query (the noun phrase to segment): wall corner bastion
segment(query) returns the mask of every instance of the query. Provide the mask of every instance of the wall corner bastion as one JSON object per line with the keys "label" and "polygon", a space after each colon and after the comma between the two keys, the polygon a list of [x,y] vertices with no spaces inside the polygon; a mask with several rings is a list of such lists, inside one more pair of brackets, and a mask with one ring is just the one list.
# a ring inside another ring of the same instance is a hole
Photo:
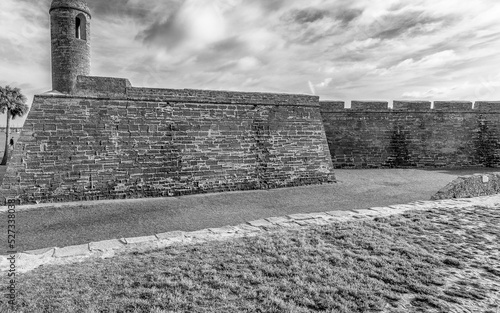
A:
{"label": "wall corner bastion", "polygon": [[319,109],[319,97],[304,95],[182,89],[134,88],[127,79],[106,77],[78,76],[74,93],[66,94],[52,92],[35,96],[33,105],[15,148],[5,176],[0,186],[1,202],[17,197],[24,203],[64,202],[71,201],[176,196],[200,193],[287,187],[336,182]]}

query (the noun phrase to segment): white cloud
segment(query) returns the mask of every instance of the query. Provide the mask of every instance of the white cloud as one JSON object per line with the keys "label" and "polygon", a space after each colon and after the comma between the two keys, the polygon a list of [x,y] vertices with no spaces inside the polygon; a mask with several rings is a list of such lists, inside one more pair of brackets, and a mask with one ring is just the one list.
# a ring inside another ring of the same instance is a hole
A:
{"label": "white cloud", "polygon": [[247,56],[247,57],[242,58],[237,62],[240,69],[244,71],[249,71],[258,68],[260,65],[260,61],[256,58],[251,56]]}
{"label": "white cloud", "polygon": [[433,88],[429,90],[423,91],[417,91],[407,92],[403,93],[402,97],[404,98],[421,99],[441,99],[441,98],[450,96],[454,90],[458,89],[455,85],[451,87],[437,88]]}
{"label": "white cloud", "polygon": [[455,51],[451,50],[447,50],[426,56],[419,60],[415,60],[411,58],[403,61],[394,67],[394,69],[399,70],[409,70],[417,68],[420,69],[432,69],[444,67],[448,66],[449,64],[461,59],[460,57],[456,55]]}
{"label": "white cloud", "polygon": [[199,0],[188,0],[182,8],[176,17],[175,26],[181,28],[185,31],[185,43],[189,46],[198,48],[202,48],[209,44],[216,42],[224,38],[226,33],[226,24],[220,8],[216,4],[209,1]]}
{"label": "white cloud", "polygon": [[320,88],[324,88],[329,86],[333,79],[334,78],[327,78],[322,82],[316,85],[316,86]]}
{"label": "white cloud", "polygon": [[[92,27],[92,75],[129,77],[134,85],[182,88],[204,88],[297,93],[316,93],[324,99],[341,98],[347,101],[354,99],[393,99],[403,96],[411,98],[432,98],[500,100],[500,76],[495,64],[500,64],[500,25],[498,21],[500,2],[491,0],[464,1],[434,0],[390,0],[384,1],[348,0],[257,0],[253,1],[233,0],[127,0],[87,0],[93,12]],[[19,85],[29,96],[50,89],[50,41],[48,13],[49,0],[1,0],[0,5],[0,66],[2,73],[0,84]]]}

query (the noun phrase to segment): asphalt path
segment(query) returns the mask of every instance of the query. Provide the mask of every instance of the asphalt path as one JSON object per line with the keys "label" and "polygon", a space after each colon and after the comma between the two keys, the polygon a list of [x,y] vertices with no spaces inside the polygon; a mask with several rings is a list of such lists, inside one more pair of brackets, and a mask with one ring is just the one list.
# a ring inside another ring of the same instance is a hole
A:
{"label": "asphalt path", "polygon": [[[247,221],[276,216],[282,216],[297,213],[306,213],[339,210],[348,210],[407,203],[420,200],[428,200],[440,189],[459,176],[476,173],[496,172],[495,170],[479,168],[460,171],[403,169],[343,170],[334,171],[338,182],[333,184],[266,190],[196,195],[171,198],[163,198],[85,202],[51,205],[43,205],[19,207],[16,219],[18,251],[22,251],[56,246],[61,247],[115,238],[136,237],[177,230],[188,231],[239,224]],[[0,219],[3,225],[6,218],[5,213],[0,213]],[[2,246],[0,253],[6,253]]]}

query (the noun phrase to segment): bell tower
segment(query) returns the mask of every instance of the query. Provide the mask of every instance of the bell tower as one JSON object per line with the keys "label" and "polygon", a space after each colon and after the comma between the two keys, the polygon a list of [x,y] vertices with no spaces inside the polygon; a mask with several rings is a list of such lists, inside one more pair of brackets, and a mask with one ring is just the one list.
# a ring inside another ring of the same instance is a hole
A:
{"label": "bell tower", "polygon": [[78,75],[89,76],[90,72],[90,25],[91,15],[87,4],[85,0],[53,0],[50,9],[51,39],[52,73],[52,89],[64,93],[73,93]]}

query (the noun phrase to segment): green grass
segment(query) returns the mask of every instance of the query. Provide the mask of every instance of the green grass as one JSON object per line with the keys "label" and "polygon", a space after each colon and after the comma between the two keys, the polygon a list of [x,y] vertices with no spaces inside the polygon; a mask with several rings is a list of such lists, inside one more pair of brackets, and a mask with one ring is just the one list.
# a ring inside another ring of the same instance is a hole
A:
{"label": "green grass", "polygon": [[[0,312],[448,312],[469,307],[492,313],[500,311],[500,244],[497,237],[500,232],[500,210],[475,208],[446,213],[433,210],[365,221],[358,221],[298,230],[284,230],[256,238],[246,238],[225,242],[217,242],[188,246],[179,246],[151,252],[122,255],[110,260],[94,260],[79,264],[63,266],[49,266],[18,277],[18,305],[11,311],[4,299],[0,300]],[[6,282],[3,276],[0,293],[4,295]]]}

